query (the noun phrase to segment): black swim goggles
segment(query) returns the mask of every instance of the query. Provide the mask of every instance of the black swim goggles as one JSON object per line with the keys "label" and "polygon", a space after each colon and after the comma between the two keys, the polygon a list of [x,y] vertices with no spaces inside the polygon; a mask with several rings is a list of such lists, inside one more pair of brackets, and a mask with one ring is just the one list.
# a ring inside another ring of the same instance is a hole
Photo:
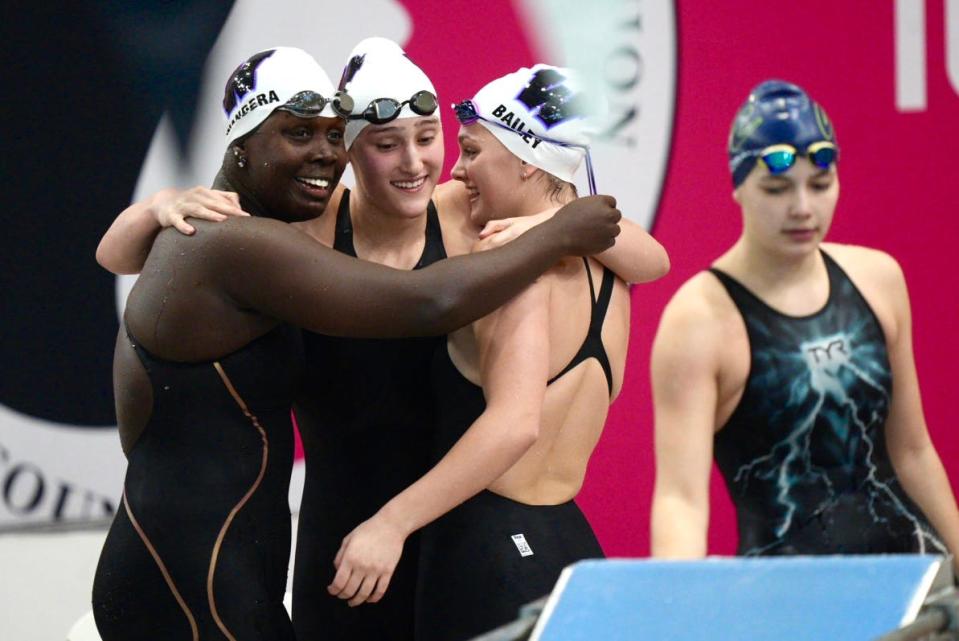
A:
{"label": "black swim goggles", "polygon": [[380,98],[372,100],[362,113],[348,115],[347,120],[363,120],[376,125],[384,124],[395,120],[399,115],[404,105],[409,105],[411,111],[420,116],[430,116],[437,110],[437,97],[425,89],[414,94],[407,100],[401,102],[391,98]]}
{"label": "black swim goggles", "polygon": [[803,155],[807,156],[812,164],[821,169],[828,169],[838,158],[838,148],[834,143],[827,141],[819,141],[809,145],[804,152],[789,144],[777,144],[766,147],[752,154],[758,156],[768,168],[770,174],[776,175],[784,173],[794,165],[798,156]]}
{"label": "black swim goggles", "polygon": [[342,118],[348,118],[352,112],[354,105],[353,99],[344,91],[339,91],[329,100],[317,92],[307,90],[297,93],[284,104],[276,109],[287,111],[299,117],[310,118],[318,117],[329,103],[335,114]]}
{"label": "black swim goggles", "polygon": [[561,141],[538,135],[528,131],[520,131],[500,122],[486,118],[479,114],[471,100],[465,100],[452,106],[457,119],[461,125],[471,125],[480,120],[489,123],[523,137],[530,137],[562,147],[584,149],[585,155],[587,172],[590,195],[597,195],[596,184],[589,146]]}

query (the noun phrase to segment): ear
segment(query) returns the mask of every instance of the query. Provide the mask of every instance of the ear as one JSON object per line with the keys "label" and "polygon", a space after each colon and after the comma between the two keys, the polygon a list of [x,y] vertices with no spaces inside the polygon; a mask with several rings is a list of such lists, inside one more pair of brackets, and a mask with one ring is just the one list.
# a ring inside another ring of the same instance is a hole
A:
{"label": "ear", "polygon": [[737,204],[742,205],[741,196],[741,186],[735,188],[731,193],[732,198]]}

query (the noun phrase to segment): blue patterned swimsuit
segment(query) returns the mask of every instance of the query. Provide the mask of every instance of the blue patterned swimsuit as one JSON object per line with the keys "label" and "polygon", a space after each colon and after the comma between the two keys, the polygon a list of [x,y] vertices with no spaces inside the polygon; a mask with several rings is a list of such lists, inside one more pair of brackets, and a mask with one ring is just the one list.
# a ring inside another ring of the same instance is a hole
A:
{"label": "blue patterned swimsuit", "polygon": [[898,481],[887,452],[884,429],[891,403],[892,377],[883,331],[872,309],[837,263],[823,252],[831,290],[825,307],[810,315],[796,318],[777,312],[728,275],[714,268],[710,270],[722,283],[745,320],[751,351],[750,371],[741,400],[725,426],[715,435],[714,454],[737,510],[740,554],[833,554],[945,552],[945,548],[916,505],[906,495]]}

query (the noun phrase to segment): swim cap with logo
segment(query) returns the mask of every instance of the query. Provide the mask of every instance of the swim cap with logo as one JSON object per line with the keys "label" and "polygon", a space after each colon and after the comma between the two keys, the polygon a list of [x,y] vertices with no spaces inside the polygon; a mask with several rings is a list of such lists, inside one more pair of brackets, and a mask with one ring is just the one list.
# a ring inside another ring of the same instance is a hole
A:
{"label": "swim cap with logo", "polygon": [[728,143],[729,165],[734,187],[738,187],[752,170],[758,160],[760,151],[775,144],[787,144],[804,151],[811,144],[823,141],[835,143],[835,134],[830,120],[820,105],[811,99],[800,86],[780,80],[766,80],[755,87],[737,113],[733,121]]}
{"label": "swim cap with logo", "polygon": [[[226,138],[227,144],[252,132],[278,108],[286,109],[302,117],[337,117],[332,105],[335,92],[332,81],[311,55],[301,49],[289,47],[277,47],[256,53],[236,68],[226,83],[223,105],[226,118]],[[314,92],[329,101],[320,111],[303,112],[297,109],[297,101],[290,102],[294,97],[298,97],[303,92]]]}
{"label": "swim cap with logo", "polygon": [[532,68],[524,68],[492,81],[479,90],[471,101],[483,125],[512,153],[526,162],[566,182],[573,182],[574,176],[583,160],[595,129],[591,116],[597,111],[582,89],[571,70],[538,63]]}

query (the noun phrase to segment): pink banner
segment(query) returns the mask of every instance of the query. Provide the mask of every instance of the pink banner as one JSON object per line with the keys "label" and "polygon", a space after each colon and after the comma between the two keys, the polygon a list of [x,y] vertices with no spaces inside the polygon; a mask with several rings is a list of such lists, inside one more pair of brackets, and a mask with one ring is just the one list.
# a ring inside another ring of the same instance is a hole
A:
{"label": "pink banner", "polygon": [[[959,234],[954,157],[959,141],[957,79],[948,79],[946,3],[941,0],[888,2],[811,0],[799,3],[676,3],[678,78],[671,156],[653,231],[670,252],[673,272],[659,282],[634,289],[633,329],[626,385],[611,414],[579,499],[610,556],[646,555],[649,550],[649,513],[654,475],[651,399],[648,372],[649,349],[664,305],[682,282],[704,268],[739,236],[739,212],[732,200],[725,150],[731,118],[751,87],[764,78],[777,77],[803,85],[826,108],[834,123],[843,153],[840,172],[843,189],[829,241],[878,247],[898,258],[906,274],[913,303],[916,354],[929,430],[956,489],[959,485],[959,433],[953,428],[950,388],[954,364],[959,360],[959,337],[952,327],[959,316],[959,280],[952,256]],[[430,2],[405,1],[415,25],[407,49],[433,78],[441,95],[452,100],[470,96],[485,81],[538,58],[533,36],[540,25],[524,23],[525,14],[506,0],[484,2],[452,1],[437,12]],[[732,553],[736,544],[735,517],[721,479],[714,475],[709,552]],[[453,129],[447,120],[447,168],[456,158]],[[623,3],[626,12],[641,17],[645,3]],[[601,173],[600,186],[616,191]],[[653,67],[659,61],[646,58],[642,64]]]}

